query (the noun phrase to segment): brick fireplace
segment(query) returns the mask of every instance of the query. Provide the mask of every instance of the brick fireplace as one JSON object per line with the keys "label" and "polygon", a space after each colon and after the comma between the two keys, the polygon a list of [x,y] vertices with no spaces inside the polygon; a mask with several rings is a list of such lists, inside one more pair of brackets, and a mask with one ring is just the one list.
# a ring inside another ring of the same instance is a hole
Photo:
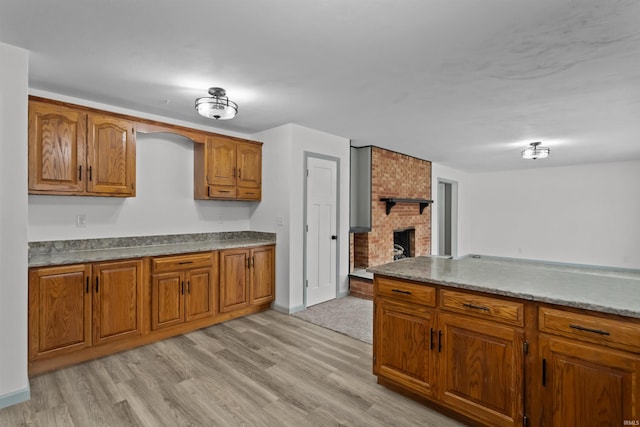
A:
{"label": "brick fireplace", "polygon": [[426,207],[421,215],[419,205],[415,203],[397,203],[387,215],[385,202],[380,201],[381,198],[420,199],[431,199],[431,162],[377,147],[372,147],[371,160],[371,232],[351,233],[351,269],[361,269],[394,261],[394,232],[410,231],[411,256],[430,255],[431,243],[431,207]]}

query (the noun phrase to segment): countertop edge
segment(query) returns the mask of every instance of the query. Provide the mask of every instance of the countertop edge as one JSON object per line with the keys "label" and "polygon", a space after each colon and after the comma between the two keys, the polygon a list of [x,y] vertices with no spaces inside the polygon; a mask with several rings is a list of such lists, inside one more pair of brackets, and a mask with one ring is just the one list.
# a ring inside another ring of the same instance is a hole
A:
{"label": "countertop edge", "polygon": [[[368,268],[367,271],[372,273],[376,276],[383,276],[420,283],[431,284],[452,288],[472,291],[518,299],[528,301],[551,304],[571,308],[582,309],[602,313],[623,316],[640,319],[640,311],[627,307],[622,307],[606,305],[606,300],[601,304],[590,302],[569,299],[546,294],[532,290],[532,292],[512,291],[508,289],[494,288],[485,284],[475,284],[461,281],[443,280],[434,278],[427,274],[422,277],[417,277],[414,272],[405,274],[401,271],[390,271],[382,266]],[[604,282],[608,279],[605,275],[603,277]]]}

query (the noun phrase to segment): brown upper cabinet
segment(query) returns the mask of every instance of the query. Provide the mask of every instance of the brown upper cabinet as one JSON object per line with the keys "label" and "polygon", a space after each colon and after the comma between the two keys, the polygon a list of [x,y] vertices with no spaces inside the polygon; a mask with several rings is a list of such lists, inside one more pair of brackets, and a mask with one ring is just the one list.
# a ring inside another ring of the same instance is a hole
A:
{"label": "brown upper cabinet", "polygon": [[196,143],[194,153],[194,199],[203,199],[261,200],[262,154],[262,144],[257,142],[219,135],[220,136],[208,136],[204,144]]}
{"label": "brown upper cabinet", "polygon": [[94,113],[68,106],[30,100],[29,105],[29,194],[36,194],[105,196],[128,197],[135,197],[136,152],[134,122],[106,114]]}

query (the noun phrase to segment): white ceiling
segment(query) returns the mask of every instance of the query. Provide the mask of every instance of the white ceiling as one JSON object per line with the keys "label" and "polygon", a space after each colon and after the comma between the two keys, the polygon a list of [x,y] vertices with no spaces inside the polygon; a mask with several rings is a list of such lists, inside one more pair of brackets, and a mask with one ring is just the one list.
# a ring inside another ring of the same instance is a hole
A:
{"label": "white ceiling", "polygon": [[[229,0],[60,0],[54,1],[0,0],[0,41],[30,50],[29,87],[249,134],[291,122],[352,139],[352,145],[376,145],[467,171],[487,171],[623,160],[640,159],[640,0]],[[212,122],[195,114],[194,98],[206,95],[209,86],[223,86],[231,99],[239,103],[239,115],[231,121]],[[551,148],[551,158],[534,161],[521,159],[519,152],[533,140]]]}

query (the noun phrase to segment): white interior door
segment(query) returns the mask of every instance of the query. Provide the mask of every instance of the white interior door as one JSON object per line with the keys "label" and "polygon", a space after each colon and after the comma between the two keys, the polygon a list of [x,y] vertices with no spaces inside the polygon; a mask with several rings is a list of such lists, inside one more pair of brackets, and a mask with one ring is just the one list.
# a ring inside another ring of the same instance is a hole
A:
{"label": "white interior door", "polygon": [[337,244],[337,162],[308,156],[307,161],[308,172],[306,189],[307,193],[306,220],[306,303],[307,307],[335,298],[337,294],[336,256]]}

